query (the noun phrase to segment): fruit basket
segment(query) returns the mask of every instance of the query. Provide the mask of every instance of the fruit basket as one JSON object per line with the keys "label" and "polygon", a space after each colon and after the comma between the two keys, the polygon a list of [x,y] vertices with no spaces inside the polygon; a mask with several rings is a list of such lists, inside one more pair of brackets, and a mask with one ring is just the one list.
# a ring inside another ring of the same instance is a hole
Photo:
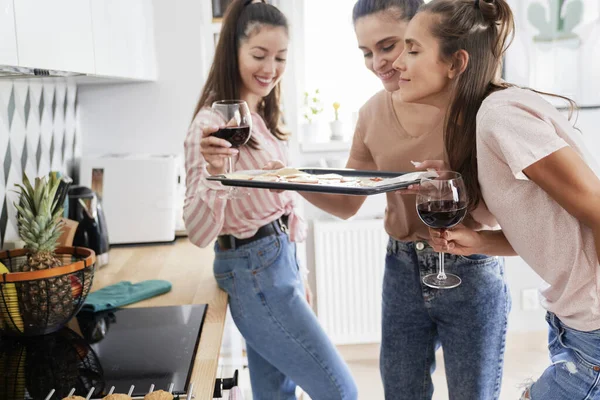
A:
{"label": "fruit basket", "polygon": [[0,400],[41,400],[46,398],[47,394],[51,391],[55,392],[55,399],[65,398],[73,388],[80,393],[87,393],[92,387],[101,388],[105,387],[104,372],[97,356],[90,345],[80,336],[68,328],[64,328],[56,332],[41,337],[25,338],[4,338],[0,343]]}
{"label": "fruit basket", "polygon": [[9,336],[31,336],[44,335],[58,330],[74,317],[83,304],[90,290],[94,273],[95,255],[92,250],[79,247],[58,247],[59,240],[63,232],[61,220],[63,213],[63,206],[70,182],[59,177],[57,172],[52,172],[46,176],[36,178],[33,185],[25,174],[21,184],[16,185],[20,190],[18,201],[14,203],[19,234],[24,243],[24,248],[10,251],[0,252],[0,335]]}
{"label": "fruit basket", "polygon": [[42,335],[57,331],[73,318],[82,306],[92,286],[95,262],[95,253],[90,249],[78,247],[57,247],[53,253],[53,262],[63,266],[44,269],[31,268],[31,256],[28,250],[22,249],[0,252],[0,262],[9,272],[0,273],[0,335],[13,336],[33,336]]}

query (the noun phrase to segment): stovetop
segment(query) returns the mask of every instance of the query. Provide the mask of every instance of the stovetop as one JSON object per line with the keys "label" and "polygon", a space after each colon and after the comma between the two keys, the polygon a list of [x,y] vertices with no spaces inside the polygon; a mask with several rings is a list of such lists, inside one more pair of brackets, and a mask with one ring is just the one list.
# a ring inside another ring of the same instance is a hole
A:
{"label": "stovetop", "polygon": [[131,386],[135,386],[133,397],[142,396],[147,393],[152,384],[157,389],[168,390],[172,383],[174,394],[184,394],[189,384],[192,367],[206,310],[207,305],[187,305],[181,306],[121,309],[110,312],[92,314],[82,313],[65,328],[53,334],[35,338],[14,339],[10,338],[0,338],[0,399],[44,399],[53,388],[56,392],[52,399],[60,399],[67,396],[72,388],[76,390],[75,394],[85,397],[91,388],[95,388],[93,398],[104,397],[114,385],[114,393],[128,393]]}

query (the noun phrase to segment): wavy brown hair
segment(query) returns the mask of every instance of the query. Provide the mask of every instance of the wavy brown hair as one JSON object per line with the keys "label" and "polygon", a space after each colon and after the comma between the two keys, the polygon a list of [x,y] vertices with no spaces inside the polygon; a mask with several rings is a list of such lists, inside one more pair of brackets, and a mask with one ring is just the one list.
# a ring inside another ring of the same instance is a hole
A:
{"label": "wavy brown hair", "polygon": [[[224,99],[239,99],[242,82],[239,70],[238,51],[243,41],[263,26],[282,27],[289,33],[288,23],[284,14],[274,6],[263,2],[253,2],[249,0],[235,0],[227,7],[223,20],[219,38],[216,48],[212,65],[194,112],[194,117],[202,107],[210,107],[213,101]],[[258,112],[264,120],[267,127],[272,134],[280,140],[286,140],[289,135],[283,128],[282,117],[280,106],[280,83],[278,83],[272,91],[259,103]],[[257,148],[258,144],[252,136],[248,144],[253,148]]]}
{"label": "wavy brown hair", "polygon": [[[430,26],[431,33],[437,38],[440,44],[440,57],[446,61],[452,60],[458,51],[463,50],[469,54],[468,62],[464,70],[457,78],[452,89],[452,97],[445,120],[444,135],[445,150],[451,169],[462,174],[469,198],[469,209],[474,209],[482,199],[478,178],[476,142],[476,117],[483,100],[493,92],[515,86],[500,80],[503,57],[514,36],[514,19],[512,11],[505,0],[434,0],[420,7],[419,12],[428,12],[437,17],[437,21]],[[570,103],[570,117],[576,106],[574,102],[568,98],[533,90],[538,93],[562,98]]]}

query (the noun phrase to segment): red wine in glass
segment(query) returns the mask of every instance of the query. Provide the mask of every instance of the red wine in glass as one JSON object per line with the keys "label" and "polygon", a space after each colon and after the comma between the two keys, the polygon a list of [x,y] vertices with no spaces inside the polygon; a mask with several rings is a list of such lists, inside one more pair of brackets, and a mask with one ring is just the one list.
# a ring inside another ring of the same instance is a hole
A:
{"label": "red wine in glass", "polygon": [[[224,100],[217,101],[212,104],[211,108],[217,118],[219,118],[224,126],[211,135],[229,141],[233,148],[238,148],[246,144],[249,140],[251,136],[252,124],[252,115],[246,102],[242,100]],[[230,187],[227,192],[222,195],[222,198],[229,199],[241,198],[243,194],[247,195],[248,191],[244,193],[240,191]],[[234,172],[234,165],[232,156],[227,156],[226,173],[230,174]]]}
{"label": "red wine in glass", "polygon": [[211,136],[213,136],[226,140],[230,142],[233,148],[237,148],[246,144],[250,138],[251,135],[249,126],[240,126],[238,127],[225,127],[220,129]]}
{"label": "red wine in glass", "polygon": [[417,207],[418,213],[422,221],[428,226],[435,229],[449,229],[460,223],[466,215],[467,211],[467,206],[464,202],[449,200],[435,200],[420,204]]}
{"label": "red wine in glass", "polygon": [[[450,171],[438,171],[438,177],[432,179],[426,178],[421,180],[416,201],[417,212],[421,220],[429,227],[435,229],[449,229],[460,223],[467,214],[467,193],[461,174]],[[461,279],[457,275],[446,273],[444,266],[444,254],[440,251],[438,273],[428,274],[423,279],[423,283],[430,287],[438,289],[449,289],[461,285]]]}

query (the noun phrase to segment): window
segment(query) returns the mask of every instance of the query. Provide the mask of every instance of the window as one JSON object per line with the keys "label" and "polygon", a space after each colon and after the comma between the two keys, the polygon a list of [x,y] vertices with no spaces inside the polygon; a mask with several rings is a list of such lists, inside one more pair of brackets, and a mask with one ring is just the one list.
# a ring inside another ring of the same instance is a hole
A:
{"label": "window", "polygon": [[304,63],[305,79],[305,88],[298,88],[300,92],[319,90],[324,109],[322,120],[328,121],[333,119],[334,111],[332,104],[336,101],[340,103],[340,119],[350,122],[352,118],[352,113],[357,111],[376,92],[383,89],[381,82],[373,73],[366,69],[362,53],[358,48],[352,21],[352,8],[355,1],[341,0],[305,0],[304,41],[304,48],[305,60],[296,60]]}

